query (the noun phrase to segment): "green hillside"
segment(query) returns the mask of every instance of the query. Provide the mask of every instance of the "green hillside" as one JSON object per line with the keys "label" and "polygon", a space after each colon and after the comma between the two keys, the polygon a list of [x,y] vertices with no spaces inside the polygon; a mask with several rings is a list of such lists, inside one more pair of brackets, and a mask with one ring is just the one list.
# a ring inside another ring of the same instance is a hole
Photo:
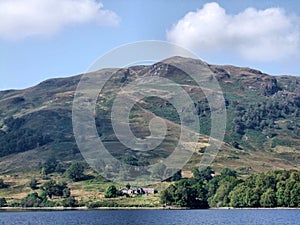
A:
{"label": "green hillside", "polygon": [[[271,76],[253,69],[230,66],[208,65],[219,82],[224,94],[227,113],[227,126],[223,145],[212,166],[216,171],[220,171],[223,167],[229,167],[235,169],[241,174],[247,174],[256,171],[267,171],[271,169],[299,169],[300,155],[300,78],[291,76]],[[63,164],[82,159],[74,138],[72,126],[72,104],[75,91],[81,75],[74,77],[48,80],[28,89],[0,91],[0,174],[18,173],[31,170],[53,155]],[[165,66],[170,62],[188,66],[203,62],[198,60],[176,57],[148,66],[136,66],[118,70],[107,83],[99,96],[96,109],[97,115],[95,120],[100,138],[109,149],[113,149],[111,154],[129,164],[148,165],[158,162],[170,154],[176,145],[180,124],[179,118],[174,107],[163,99],[155,97],[150,97],[138,102],[132,109],[130,123],[132,131],[137,137],[143,138],[149,135],[148,122],[155,115],[165,119],[169,131],[166,138],[156,151],[151,151],[146,154],[138,154],[125,146],[120,144],[113,131],[110,120],[111,107],[115,97],[121,87],[142,76],[158,76],[170,79],[179,84],[188,92],[195,104],[195,112],[199,117],[200,122],[199,139],[199,151],[194,153],[191,159],[183,169],[183,176],[190,176],[192,169],[198,166],[208,141],[208,135],[211,127],[210,122],[211,109],[202,91],[189,76],[174,66]],[[108,68],[97,73],[111,73]],[[205,75],[203,79],[211,79]]]}

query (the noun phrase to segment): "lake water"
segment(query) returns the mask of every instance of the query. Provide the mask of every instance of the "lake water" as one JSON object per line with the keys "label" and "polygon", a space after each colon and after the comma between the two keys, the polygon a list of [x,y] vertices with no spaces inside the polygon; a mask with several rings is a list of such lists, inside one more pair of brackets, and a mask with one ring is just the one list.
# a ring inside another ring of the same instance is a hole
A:
{"label": "lake water", "polygon": [[23,212],[0,212],[0,224],[11,225],[25,224],[32,225],[44,225],[48,224],[67,225],[79,224],[90,225],[141,225],[145,224],[162,225],[183,225],[187,224],[194,225],[200,224],[211,225],[247,225],[295,225],[300,224],[300,210],[248,210],[243,210],[111,210],[61,211],[45,211]]}

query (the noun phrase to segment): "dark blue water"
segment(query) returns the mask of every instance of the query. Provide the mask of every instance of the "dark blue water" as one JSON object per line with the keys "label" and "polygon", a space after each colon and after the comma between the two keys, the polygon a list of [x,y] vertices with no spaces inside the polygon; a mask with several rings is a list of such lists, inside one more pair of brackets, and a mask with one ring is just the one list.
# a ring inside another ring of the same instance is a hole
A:
{"label": "dark blue water", "polygon": [[194,225],[200,224],[211,225],[286,225],[300,225],[300,210],[96,210],[94,211],[51,211],[29,212],[0,212],[0,224],[10,225],[11,224],[18,225],[16,224],[41,225],[51,224],[68,225],[78,224],[91,225],[133,225],[137,224],[141,225],[145,224],[162,225],[183,225],[187,224]]}

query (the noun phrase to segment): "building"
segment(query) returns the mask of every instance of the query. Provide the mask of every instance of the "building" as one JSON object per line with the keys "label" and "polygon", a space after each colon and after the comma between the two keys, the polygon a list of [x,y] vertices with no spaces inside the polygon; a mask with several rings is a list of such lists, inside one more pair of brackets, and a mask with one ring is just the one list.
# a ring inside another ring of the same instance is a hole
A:
{"label": "building", "polygon": [[156,189],[152,188],[138,188],[132,187],[134,188],[129,188],[129,189],[125,187],[124,187],[119,190],[122,194],[131,194],[135,195],[140,194],[155,194],[159,192]]}

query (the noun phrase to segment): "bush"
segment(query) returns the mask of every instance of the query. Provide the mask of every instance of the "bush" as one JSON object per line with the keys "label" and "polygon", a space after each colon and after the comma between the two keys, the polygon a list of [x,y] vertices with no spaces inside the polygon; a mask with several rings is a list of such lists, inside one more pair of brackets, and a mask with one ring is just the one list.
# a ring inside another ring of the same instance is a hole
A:
{"label": "bush", "polygon": [[5,198],[0,198],[0,207],[4,207],[7,206],[7,203]]}
{"label": "bush", "polygon": [[37,180],[34,178],[32,178],[29,183],[28,186],[33,190],[37,189],[38,188],[37,185]]}
{"label": "bush", "polygon": [[63,200],[62,202],[62,206],[67,207],[76,207],[78,206],[78,202],[75,198],[74,196],[69,196],[69,197]]}
{"label": "bush", "polygon": [[69,198],[71,194],[70,188],[64,188],[63,191],[63,197],[65,198]]}
{"label": "bush", "polygon": [[39,195],[38,197],[38,193],[34,192],[34,193],[29,194],[23,199],[22,199],[21,203],[22,207],[39,207],[43,200]]}
{"label": "bush", "polygon": [[105,197],[106,198],[113,198],[117,197],[119,193],[118,192],[115,186],[114,185],[110,185],[112,186],[109,186],[106,192]]}
{"label": "bush", "polygon": [[4,183],[3,179],[0,179],[0,189],[3,188],[7,188],[8,186],[8,185]]}

